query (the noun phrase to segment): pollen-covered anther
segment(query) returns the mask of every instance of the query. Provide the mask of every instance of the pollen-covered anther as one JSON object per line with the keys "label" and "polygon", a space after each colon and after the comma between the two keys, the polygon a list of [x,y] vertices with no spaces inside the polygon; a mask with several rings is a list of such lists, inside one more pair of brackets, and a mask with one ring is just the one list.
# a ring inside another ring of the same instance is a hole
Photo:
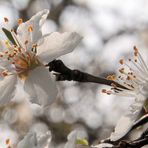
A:
{"label": "pollen-covered anther", "polygon": [[111,82],[111,86],[114,88],[117,88],[116,84],[112,83]]}
{"label": "pollen-covered anther", "polygon": [[102,93],[106,93],[108,91],[106,89],[102,89]]}
{"label": "pollen-covered anther", "polygon": [[109,75],[105,78],[108,80],[115,80],[116,78],[116,76],[114,75]]}
{"label": "pollen-covered anther", "polygon": [[137,62],[137,59],[133,60],[136,62]]}
{"label": "pollen-covered anther", "polygon": [[124,63],[124,59],[120,59],[119,62],[122,66]]}
{"label": "pollen-covered anther", "polygon": [[5,145],[9,145],[10,143],[10,139],[6,139],[5,143],[7,144]]}
{"label": "pollen-covered anther", "polygon": [[28,32],[32,32],[33,31],[33,27],[30,25],[27,30]]}
{"label": "pollen-covered anther", "polygon": [[3,54],[0,54],[0,57],[3,57]]}
{"label": "pollen-covered anther", "polygon": [[1,76],[3,77],[8,76],[8,72],[6,71],[4,71],[0,73]]}
{"label": "pollen-covered anther", "polygon": [[138,50],[136,46],[133,47],[134,52],[134,56],[138,56]]}
{"label": "pollen-covered anther", "polygon": [[108,95],[111,95],[113,93],[111,92],[113,91],[110,90],[106,91],[107,96]]}
{"label": "pollen-covered anther", "polygon": [[32,47],[32,48],[36,48],[37,46],[37,44],[33,44]]}
{"label": "pollen-covered anther", "polygon": [[9,22],[9,19],[6,17],[4,17],[4,22]]}
{"label": "pollen-covered anther", "polygon": [[119,69],[119,72],[123,74],[124,72],[124,68],[120,68],[122,69]]}
{"label": "pollen-covered anther", "polygon": [[21,18],[19,18],[17,22],[18,22],[19,25],[23,23],[23,19]]}
{"label": "pollen-covered anther", "polygon": [[28,44],[28,40],[27,39],[24,43],[25,45]]}
{"label": "pollen-covered anther", "polygon": [[138,52],[138,48],[135,46],[134,45],[133,50],[136,52]]}
{"label": "pollen-covered anther", "polygon": [[130,80],[132,79],[131,76],[126,76],[128,77],[125,79]]}

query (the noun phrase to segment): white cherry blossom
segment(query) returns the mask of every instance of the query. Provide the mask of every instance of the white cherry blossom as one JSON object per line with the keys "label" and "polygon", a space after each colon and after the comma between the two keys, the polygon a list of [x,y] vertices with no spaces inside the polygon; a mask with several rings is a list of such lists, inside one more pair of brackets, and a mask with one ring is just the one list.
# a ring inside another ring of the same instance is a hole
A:
{"label": "white cherry blossom", "polygon": [[119,69],[120,75],[117,77],[116,77],[112,75],[108,76],[107,79],[113,80],[120,84],[122,87],[122,88],[117,86],[114,84],[112,84],[113,88],[112,86],[111,90],[105,90],[105,89],[102,91],[108,94],[112,94],[126,96],[135,98],[133,103],[129,106],[129,108],[125,113],[119,120],[116,126],[114,131],[111,135],[110,138],[112,141],[116,141],[120,139],[126,135],[131,129],[134,123],[138,118],[141,110],[144,106],[145,102],[147,101],[148,95],[148,67],[139,51],[135,46],[134,49],[134,58],[132,59],[128,59],[128,62],[122,59],[119,61],[122,67]]}
{"label": "white cherry blossom", "polygon": [[45,10],[39,12],[26,22],[23,22],[21,18],[18,21],[19,25],[16,32],[9,27],[9,20],[6,18],[4,18],[5,22],[5,26],[1,29],[5,34],[9,40],[0,40],[0,95],[0,103],[5,103],[9,101],[15,94],[16,86],[18,82],[22,84],[25,90],[30,96],[31,101],[39,104],[43,106],[48,105],[51,101],[51,100],[55,98],[57,94],[57,89],[55,84],[52,80],[47,69],[46,70],[45,64],[60,56],[68,53],[72,51],[78,45],[82,38],[78,33],[74,32],[68,32],[62,33],[54,32],[46,35],[42,35],[41,29],[48,15],[49,11],[45,9]]}

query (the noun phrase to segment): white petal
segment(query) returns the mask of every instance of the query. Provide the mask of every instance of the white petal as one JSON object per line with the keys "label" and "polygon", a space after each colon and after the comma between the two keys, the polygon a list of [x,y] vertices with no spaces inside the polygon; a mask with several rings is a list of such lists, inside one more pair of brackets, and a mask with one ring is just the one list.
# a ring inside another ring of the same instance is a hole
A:
{"label": "white petal", "polygon": [[24,138],[25,139],[23,139],[18,143],[17,148],[37,148],[37,143],[36,134],[34,133],[29,132]]}
{"label": "white petal", "polygon": [[60,56],[68,53],[73,51],[73,50],[80,42],[82,38],[78,33],[74,32],[68,32],[62,33],[54,32],[49,35],[44,37],[42,44],[37,47],[37,54],[41,59],[42,60],[48,62],[52,61],[54,59]]}
{"label": "white petal", "polygon": [[[35,15],[28,21],[21,24],[19,26],[17,30],[17,34],[18,40],[20,40],[22,44],[24,44],[26,40],[27,40],[32,43],[36,43],[42,36],[41,28],[47,17],[49,12],[49,10],[45,9],[39,12]],[[32,26],[33,28],[32,35],[29,35],[31,34],[27,31],[29,26]]]}
{"label": "white petal", "polygon": [[75,130],[73,131],[68,135],[67,140],[68,140],[64,147],[65,148],[75,148],[76,146],[77,132]]}
{"label": "white petal", "polygon": [[101,144],[93,146],[90,147],[92,148],[108,148],[113,147],[113,145],[108,143],[101,143]]}
{"label": "white petal", "polygon": [[15,75],[8,75],[10,76],[6,76],[3,80],[0,81],[0,103],[3,104],[1,103],[6,103],[11,100],[14,95],[15,86],[17,81],[16,82],[17,78]]}
{"label": "white petal", "polygon": [[125,115],[121,117],[121,118],[118,122],[115,128],[115,131],[111,134],[110,139],[112,141],[116,141],[120,139],[126,135],[131,129],[134,123],[137,119],[143,106],[145,101],[148,98],[142,95],[143,94],[138,94],[136,100],[135,98],[135,102],[132,104],[130,106],[128,110],[125,114]]}
{"label": "white petal", "polygon": [[38,145],[40,148],[44,148],[48,146],[51,140],[52,136],[51,137],[51,133],[52,132],[49,131],[45,132],[42,136],[41,134],[38,138]]}
{"label": "white petal", "polygon": [[25,80],[24,88],[26,92],[30,94],[30,96],[32,99],[31,101],[34,103],[36,103],[44,106],[49,105],[52,101],[52,100],[56,98],[57,92],[57,90],[55,82],[53,82],[48,71],[45,67],[41,66],[40,66],[29,72],[29,75],[26,81]]}

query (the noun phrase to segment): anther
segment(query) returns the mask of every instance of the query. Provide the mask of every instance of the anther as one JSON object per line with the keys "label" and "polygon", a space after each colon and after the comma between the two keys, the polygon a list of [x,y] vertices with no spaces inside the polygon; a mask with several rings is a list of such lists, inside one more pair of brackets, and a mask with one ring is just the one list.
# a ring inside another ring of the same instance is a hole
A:
{"label": "anther", "polygon": [[24,45],[28,44],[28,40],[26,40],[24,44],[26,44]]}
{"label": "anther", "polygon": [[33,31],[33,27],[31,25],[29,26],[27,31],[30,32],[31,32]]}
{"label": "anther", "polygon": [[19,17],[18,22],[19,25],[23,23],[23,19],[21,17],[20,19]]}
{"label": "anther", "polygon": [[123,74],[124,72],[124,68],[120,68],[122,69],[119,69],[119,72]]}
{"label": "anther", "polygon": [[4,17],[4,21],[7,22],[9,22],[9,19],[6,17]]}
{"label": "anther", "polygon": [[119,62],[122,66],[124,64],[124,60],[122,59],[120,59]]}
{"label": "anther", "polygon": [[133,60],[136,62],[137,62],[137,59]]}
{"label": "anther", "polygon": [[5,143],[6,141],[6,145],[10,144],[10,139],[6,139]]}
{"label": "anther", "polygon": [[115,80],[116,78],[116,76],[114,75],[110,75],[105,78],[108,80]]}
{"label": "anther", "polygon": [[106,93],[108,91],[106,89],[102,89],[102,93]]}

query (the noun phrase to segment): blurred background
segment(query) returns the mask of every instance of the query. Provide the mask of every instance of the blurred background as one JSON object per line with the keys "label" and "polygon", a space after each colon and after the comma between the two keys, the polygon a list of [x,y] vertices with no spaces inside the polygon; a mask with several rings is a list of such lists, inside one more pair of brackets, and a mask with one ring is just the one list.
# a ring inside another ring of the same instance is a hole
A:
{"label": "blurred background", "polygon": [[[105,77],[109,74],[115,74],[119,65],[119,59],[123,57],[129,57],[132,53],[133,46],[136,45],[141,51],[147,49],[148,43],[148,0],[78,0],[0,0],[0,23],[2,23],[4,17],[8,17],[13,28],[17,26],[17,19],[21,17],[25,21],[37,12],[45,8],[50,10],[50,13],[46,22],[43,26],[42,30],[44,34],[55,31],[65,32],[66,31],[75,31],[82,35],[83,39],[80,45],[70,54],[62,56],[61,58],[67,66],[73,69],[78,69],[96,76],[101,76]],[[48,123],[49,128],[52,132],[53,138],[51,145],[57,148],[61,148],[66,140],[68,133],[74,129],[79,130],[80,136],[88,138],[89,142],[92,143],[96,142],[101,139],[108,137],[121,116],[127,109],[133,99],[124,97],[102,94],[100,89],[108,87],[96,84],[86,83],[68,82],[56,82],[60,93],[58,98],[55,100],[46,113],[46,117],[48,121],[44,121],[44,119],[40,119],[40,121]],[[14,128],[9,135],[16,136],[18,131],[14,131]]]}

